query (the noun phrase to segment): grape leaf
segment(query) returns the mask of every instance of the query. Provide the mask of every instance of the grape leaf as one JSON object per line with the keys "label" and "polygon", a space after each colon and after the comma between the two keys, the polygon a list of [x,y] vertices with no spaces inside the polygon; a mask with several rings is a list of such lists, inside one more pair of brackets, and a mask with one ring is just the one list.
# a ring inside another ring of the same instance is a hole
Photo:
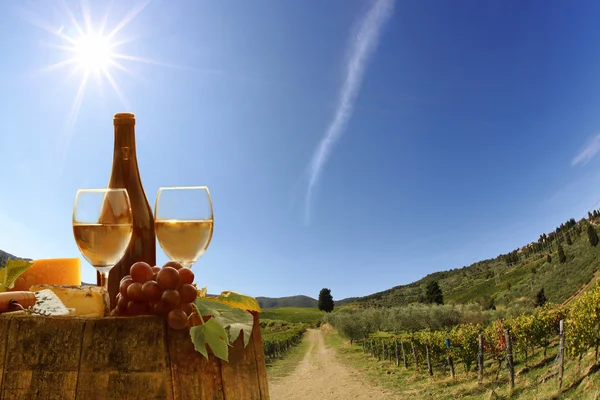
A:
{"label": "grape leaf", "polygon": [[0,269],[6,267],[9,260],[18,260],[33,261],[30,259],[17,257],[9,253],[0,250]]}
{"label": "grape leaf", "polygon": [[209,300],[213,301],[228,305],[228,306],[248,311],[263,312],[257,300],[252,297],[248,296],[238,293],[230,291],[224,291],[216,298],[212,298]]}
{"label": "grape leaf", "polygon": [[208,345],[216,357],[228,362],[228,351],[227,334],[223,326],[217,322],[214,318],[212,318],[200,325],[194,326],[190,328],[190,336],[196,351],[198,351],[208,359],[208,354],[206,346]]}
{"label": "grape leaf", "polygon": [[209,321],[213,319],[226,329],[229,337],[229,342],[232,343],[240,336],[240,330],[243,334],[244,348],[248,345],[252,331],[254,319],[250,313],[242,309],[230,307],[229,305],[214,301],[207,298],[196,299],[195,304],[198,310],[202,316],[212,315],[212,317]]}
{"label": "grape leaf", "polygon": [[203,287],[205,288],[199,289],[197,291],[198,293],[197,298],[205,298],[207,293],[207,287]]}
{"label": "grape leaf", "polygon": [[13,287],[18,277],[33,265],[33,261],[30,259],[22,258],[13,256],[13,255],[0,250],[0,292],[4,292]]}

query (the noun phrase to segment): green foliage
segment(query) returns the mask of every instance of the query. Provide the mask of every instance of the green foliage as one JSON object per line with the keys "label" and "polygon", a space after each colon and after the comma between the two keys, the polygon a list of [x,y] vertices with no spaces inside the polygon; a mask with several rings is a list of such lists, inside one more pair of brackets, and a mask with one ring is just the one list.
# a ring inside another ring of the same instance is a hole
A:
{"label": "green foliage", "polygon": [[[438,364],[444,363],[446,354],[453,356],[454,362],[461,362],[468,373],[476,362],[479,350],[478,337],[482,335],[486,359],[491,359],[498,363],[499,370],[506,355],[506,341],[505,330],[508,329],[513,346],[513,353],[527,364],[528,356],[535,347],[547,348],[558,333],[559,321],[565,318],[568,312],[577,308],[576,304],[567,309],[563,306],[548,303],[530,312],[509,315],[498,312],[486,312],[495,319],[481,323],[467,322],[454,325],[450,328],[446,327],[435,329],[426,328],[414,332],[407,325],[400,331],[389,335],[378,334],[361,340],[364,350],[381,359],[393,359],[395,355],[394,346],[395,342],[405,344],[408,365],[423,364],[428,350],[432,361]],[[385,326],[390,324],[395,313],[383,314],[384,320],[382,324]],[[587,348],[595,343],[592,334],[588,339]],[[429,306],[430,309],[446,307],[444,306]],[[567,338],[576,332],[567,331]],[[446,339],[449,339],[449,349],[445,345]],[[412,352],[413,345],[415,350],[416,361]]]}
{"label": "green foliage", "polygon": [[558,244],[558,248],[557,246],[559,261],[561,263],[565,263],[567,260],[567,258],[564,252],[564,250],[561,244]]}
{"label": "green foliage", "polygon": [[[210,347],[215,356],[223,360],[228,361],[228,345],[236,340],[243,331],[244,340],[244,348],[248,345],[253,325],[253,316],[248,312],[239,308],[235,308],[228,305],[204,298],[198,298],[193,304],[195,312],[199,317],[200,325],[194,326],[190,328],[190,336],[196,350],[207,358],[208,356],[206,345]],[[205,322],[203,322],[203,317],[211,317]]]}
{"label": "green foliage", "polygon": [[537,293],[536,298],[535,306],[538,307],[540,307],[547,303],[547,299],[544,292],[544,288],[541,288],[539,292]]}
{"label": "green foliage", "polygon": [[592,247],[596,247],[600,241],[600,240],[594,227],[590,222],[587,227],[587,233],[589,242]]}
{"label": "green foliage", "polygon": [[317,323],[323,319],[323,312],[318,310],[317,308],[309,308],[283,307],[281,308],[275,308],[263,310],[261,314],[261,320],[265,319],[268,320],[278,320],[290,323],[304,323],[316,326]]}
{"label": "green foliage", "polygon": [[568,349],[571,354],[575,356],[580,356],[590,347],[597,345],[600,334],[600,285],[596,284],[593,290],[588,291],[574,301],[570,306],[565,324],[565,329],[568,333],[567,337]]}
{"label": "green foliage", "polygon": [[476,297],[475,302],[480,305],[483,310],[494,310],[496,309],[495,305],[495,301],[494,298],[486,294],[477,298]]}
{"label": "green foliage", "polygon": [[299,344],[306,330],[306,324],[290,324],[282,321],[262,320],[261,323],[261,330],[263,342],[263,346],[265,357],[268,359],[282,358],[293,346]]}
{"label": "green foliage", "polygon": [[565,236],[567,245],[571,246],[573,243],[571,237],[571,236],[568,231]]}
{"label": "green foliage", "polygon": [[333,298],[331,294],[331,290],[326,288],[324,288],[320,291],[318,301],[318,309],[322,311],[329,312],[333,311],[334,307],[334,303]]}
{"label": "green foliage", "polygon": [[442,304],[444,303],[442,291],[437,281],[432,281],[427,284],[425,292],[425,302],[429,303]]}
{"label": "green foliage", "polygon": [[[448,329],[461,324],[486,325],[496,319],[511,315],[501,310],[484,310],[478,305],[473,303],[468,305],[446,305],[424,304],[415,303],[404,307],[395,307],[387,309],[374,308],[355,310],[342,310],[325,316],[325,320],[338,330],[347,329],[342,327],[343,324],[357,323],[362,328],[350,328],[357,330],[362,329],[361,333],[367,334],[380,331],[389,332],[415,332],[425,330],[434,331]],[[359,336],[355,335],[353,340]],[[350,335],[345,337],[350,339]],[[346,319],[347,314],[350,318]]]}
{"label": "green foliage", "polygon": [[253,324],[253,316],[248,311],[231,307],[225,304],[219,303],[206,299],[196,299],[195,304],[196,308],[199,312],[199,314],[204,316],[209,315],[224,328],[228,335],[230,343],[233,343],[240,335],[243,331],[243,337],[244,347],[248,346]]}
{"label": "green foliage", "polygon": [[33,260],[17,257],[0,250],[0,292],[4,292],[11,288],[12,288],[18,277],[30,268],[33,264]]}
{"label": "green foliage", "polygon": [[478,336],[482,331],[482,326],[473,324],[464,324],[452,328],[448,334],[451,343],[450,350],[454,357],[460,360],[464,363],[467,373],[471,368],[472,364],[476,361],[478,352],[478,344],[477,342]]}
{"label": "green foliage", "polygon": [[370,334],[376,332],[378,321],[368,317],[374,315],[359,311],[349,311],[347,312],[339,312],[335,314],[327,314],[325,317],[325,321],[329,323],[337,329],[343,337],[347,338],[352,342],[356,340],[366,338]]}
{"label": "green foliage", "polygon": [[207,322],[205,322],[200,325],[190,328],[190,334],[195,350],[199,352],[208,359],[207,345],[209,346],[215,356],[225,361],[228,361],[228,352],[227,333],[222,325],[217,322],[214,318],[210,318]]}
{"label": "green foliage", "polygon": [[[587,236],[583,233],[589,224],[586,219],[576,222],[571,218],[555,230],[566,239],[568,233],[573,243],[565,250],[566,244],[562,243],[563,251],[568,252],[567,260],[558,268],[551,261],[558,262],[558,237],[555,231],[547,235],[541,235],[537,242],[533,242],[518,251],[519,261],[508,266],[502,254],[496,258],[477,262],[469,266],[433,273],[420,280],[410,284],[399,286],[361,298],[347,299],[336,304],[353,303],[362,308],[379,307],[392,307],[401,306],[420,301],[424,293],[423,288],[433,281],[437,281],[443,293],[444,303],[470,303],[486,295],[493,297],[496,308],[513,307],[521,301],[534,305],[535,295],[543,286],[548,300],[555,303],[562,303],[571,297],[592,279],[597,267],[597,261],[600,257],[600,246],[594,247],[590,246]],[[536,270],[535,280],[530,279],[532,267]]]}

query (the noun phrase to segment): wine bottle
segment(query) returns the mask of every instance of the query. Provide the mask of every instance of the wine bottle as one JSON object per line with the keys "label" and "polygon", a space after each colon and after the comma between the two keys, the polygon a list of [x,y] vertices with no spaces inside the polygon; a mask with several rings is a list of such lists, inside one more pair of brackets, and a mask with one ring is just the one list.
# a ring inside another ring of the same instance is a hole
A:
{"label": "wine bottle", "polygon": [[[112,311],[116,306],[116,299],[121,279],[128,274],[132,264],[141,260],[152,266],[156,265],[156,243],[153,214],[142,184],[137,161],[135,138],[135,116],[131,113],[116,113],[114,117],[114,151],[112,169],[108,188],[123,188],[127,189],[131,205],[133,220],[133,230],[130,243],[123,257],[110,271],[108,279],[108,291]],[[98,273],[98,284],[100,278]]]}

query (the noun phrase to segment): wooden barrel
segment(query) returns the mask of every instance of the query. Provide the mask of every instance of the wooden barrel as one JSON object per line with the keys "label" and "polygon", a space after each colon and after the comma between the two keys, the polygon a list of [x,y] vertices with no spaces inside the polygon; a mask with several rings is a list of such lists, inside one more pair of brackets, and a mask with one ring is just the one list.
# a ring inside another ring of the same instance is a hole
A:
{"label": "wooden barrel", "polygon": [[0,399],[88,400],[153,399],[183,400],[214,399],[234,400],[269,399],[267,377],[258,314],[254,313],[254,325],[250,343],[244,348],[242,334],[229,349],[229,362],[222,361],[209,354],[208,360],[195,350],[187,330],[175,331],[167,327],[164,320],[154,316],[90,318],[5,315],[0,317]]}

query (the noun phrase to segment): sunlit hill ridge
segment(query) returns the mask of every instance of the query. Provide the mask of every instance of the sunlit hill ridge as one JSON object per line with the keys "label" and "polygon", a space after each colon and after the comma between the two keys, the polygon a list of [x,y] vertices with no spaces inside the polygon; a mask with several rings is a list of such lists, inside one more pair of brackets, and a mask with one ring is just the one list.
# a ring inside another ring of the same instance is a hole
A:
{"label": "sunlit hill ridge", "polygon": [[[477,302],[485,308],[502,307],[519,303],[525,305],[533,305],[537,293],[543,288],[548,300],[555,303],[562,303],[567,301],[596,280],[600,255],[600,246],[594,246],[590,241],[590,228],[596,234],[600,223],[600,213],[596,209],[580,220],[571,219],[561,224],[552,233],[540,235],[538,241],[527,244],[509,253],[500,255],[496,258],[480,261],[464,267],[432,273],[419,280],[409,284],[396,286],[387,290],[362,297],[347,298],[335,301],[336,306],[354,304],[363,307],[390,307],[425,301],[425,288],[428,283],[437,281],[442,290],[445,303],[466,303]],[[316,300],[307,303],[306,296],[292,296],[283,298],[261,298],[265,308],[276,307],[316,307]],[[564,258],[559,255],[559,247],[563,249]],[[335,294],[334,286],[331,293]]]}

